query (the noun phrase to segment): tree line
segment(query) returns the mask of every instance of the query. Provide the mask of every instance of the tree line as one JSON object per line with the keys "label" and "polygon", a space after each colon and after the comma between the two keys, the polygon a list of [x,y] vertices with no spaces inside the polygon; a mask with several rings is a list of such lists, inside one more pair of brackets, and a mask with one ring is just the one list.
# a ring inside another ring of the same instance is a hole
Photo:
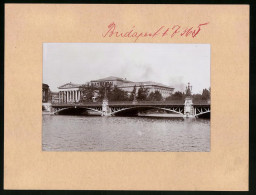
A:
{"label": "tree line", "polygon": [[[198,94],[193,94],[191,95],[192,99],[196,101],[196,100],[200,101],[201,100],[209,100],[210,98],[210,88],[208,89],[205,88],[205,90],[204,88],[201,94],[197,93]],[[185,99],[187,96],[187,94],[183,92],[178,91],[176,92],[170,96],[165,99],[166,101],[170,100],[168,101],[173,100],[185,100]]]}
{"label": "tree line", "polygon": [[[168,97],[164,99],[159,91],[151,92],[146,88],[144,86],[140,86],[136,94],[136,86],[134,86],[133,91],[129,93],[126,91],[120,89],[116,86],[113,87],[109,86],[102,86],[98,87],[91,85],[84,85],[79,88],[80,89],[82,93],[81,100],[79,101],[84,102],[101,101],[105,98],[105,92],[109,101],[132,101],[136,99],[138,101],[165,101],[180,100],[184,100],[186,96],[187,95],[183,92],[177,91],[175,93]],[[206,100],[210,99],[210,87],[208,91],[208,89],[204,89],[202,93],[203,94],[195,94],[191,96],[195,100]]]}

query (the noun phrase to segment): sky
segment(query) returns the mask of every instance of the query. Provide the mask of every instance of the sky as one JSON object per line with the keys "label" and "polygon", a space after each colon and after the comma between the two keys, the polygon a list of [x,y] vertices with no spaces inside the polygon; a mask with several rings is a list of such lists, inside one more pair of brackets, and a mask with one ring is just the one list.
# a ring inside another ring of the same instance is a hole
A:
{"label": "sky", "polygon": [[210,87],[210,44],[176,44],[136,43],[43,43],[43,82],[49,85],[51,91],[58,91],[58,87],[64,84],[71,82],[77,84],[82,84],[92,80],[99,79],[110,76],[114,76],[124,78],[131,81],[152,81],[164,84],[175,88],[175,91],[184,91],[188,81],[192,86],[192,93],[202,93],[202,89]]}

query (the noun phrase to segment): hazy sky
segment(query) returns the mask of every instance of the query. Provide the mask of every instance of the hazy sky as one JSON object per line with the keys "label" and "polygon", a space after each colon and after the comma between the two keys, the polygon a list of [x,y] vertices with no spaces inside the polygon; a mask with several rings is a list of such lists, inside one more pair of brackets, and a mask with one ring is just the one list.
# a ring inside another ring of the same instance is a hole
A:
{"label": "hazy sky", "polygon": [[111,76],[121,77],[133,81],[152,81],[157,82],[174,87],[177,90],[184,90],[189,81],[193,87],[192,93],[201,93],[204,88],[210,88],[210,44],[165,44],[143,43],[43,43],[43,83],[49,84],[51,91],[58,91],[57,87],[69,82],[80,84],[93,80]]}

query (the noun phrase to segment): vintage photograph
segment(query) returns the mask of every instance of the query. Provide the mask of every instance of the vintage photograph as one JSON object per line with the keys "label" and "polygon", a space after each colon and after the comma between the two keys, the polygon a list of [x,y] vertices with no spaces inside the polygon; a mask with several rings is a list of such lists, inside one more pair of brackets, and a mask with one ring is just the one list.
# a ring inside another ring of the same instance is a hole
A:
{"label": "vintage photograph", "polygon": [[135,43],[43,43],[42,116],[42,151],[89,151],[148,152],[210,152],[210,118],[211,108],[210,63],[210,44],[177,44]]}

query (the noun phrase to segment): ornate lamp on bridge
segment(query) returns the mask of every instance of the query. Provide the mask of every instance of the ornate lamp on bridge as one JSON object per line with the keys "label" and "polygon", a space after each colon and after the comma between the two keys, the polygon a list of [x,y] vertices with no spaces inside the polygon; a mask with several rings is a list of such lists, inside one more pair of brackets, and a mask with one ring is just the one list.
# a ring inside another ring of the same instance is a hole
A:
{"label": "ornate lamp on bridge", "polygon": [[188,86],[186,86],[186,96],[191,96],[192,92],[192,86],[190,86],[190,82],[188,82]]}

